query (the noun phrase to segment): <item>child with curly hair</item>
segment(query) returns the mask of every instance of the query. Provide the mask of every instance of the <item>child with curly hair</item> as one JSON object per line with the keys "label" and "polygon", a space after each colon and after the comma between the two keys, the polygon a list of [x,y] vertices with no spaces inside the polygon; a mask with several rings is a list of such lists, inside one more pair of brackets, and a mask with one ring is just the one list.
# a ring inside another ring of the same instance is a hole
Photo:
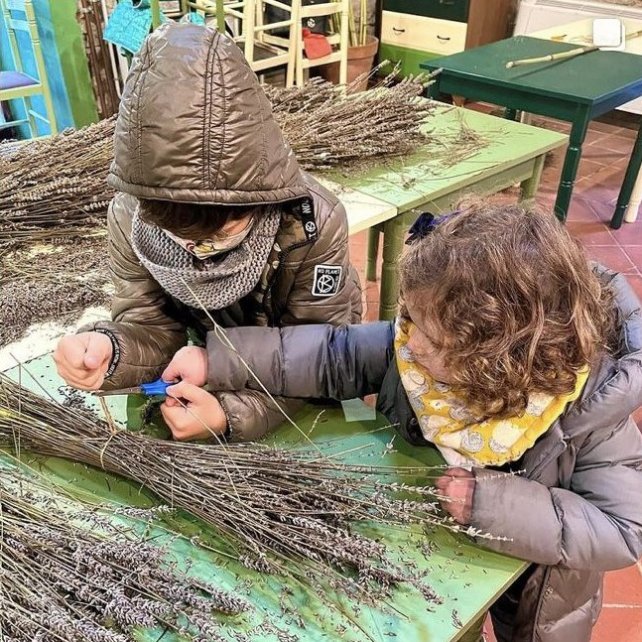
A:
{"label": "child with curly hair", "polygon": [[[256,380],[241,361],[241,357],[271,393],[287,396],[344,399],[378,393],[377,407],[412,444],[438,448],[450,466],[438,483],[444,496],[443,507],[459,522],[505,538],[483,545],[531,562],[528,569],[491,609],[498,641],[587,642],[600,610],[603,572],[635,564],[642,551],[642,436],[630,415],[642,404],[642,318],[640,304],[623,276],[587,262],[580,248],[554,216],[513,206],[472,203],[441,221],[422,238],[414,241],[400,263],[403,305],[396,322],[340,327],[321,325],[279,329],[235,328],[226,332],[236,351],[224,347],[213,332],[208,338],[210,357],[209,385],[212,390],[258,388]],[[169,391],[182,397],[184,382]]]}

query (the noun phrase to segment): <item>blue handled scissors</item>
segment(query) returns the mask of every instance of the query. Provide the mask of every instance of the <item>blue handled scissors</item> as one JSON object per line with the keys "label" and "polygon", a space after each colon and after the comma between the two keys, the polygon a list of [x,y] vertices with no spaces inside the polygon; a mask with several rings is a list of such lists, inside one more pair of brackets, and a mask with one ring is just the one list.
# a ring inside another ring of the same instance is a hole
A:
{"label": "blue handled scissors", "polygon": [[167,396],[167,388],[177,383],[175,382],[166,382],[159,378],[159,379],[149,383],[143,383],[137,386],[115,390],[99,391],[94,394],[100,397],[118,395],[141,394],[147,396]]}

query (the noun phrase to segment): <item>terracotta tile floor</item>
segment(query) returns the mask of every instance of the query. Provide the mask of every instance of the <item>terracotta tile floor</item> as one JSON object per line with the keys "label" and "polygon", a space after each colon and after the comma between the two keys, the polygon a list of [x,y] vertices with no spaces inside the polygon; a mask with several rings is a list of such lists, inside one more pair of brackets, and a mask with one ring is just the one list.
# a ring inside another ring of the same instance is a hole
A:
{"label": "terracotta tile floor", "polygon": [[[638,223],[624,224],[620,230],[612,230],[607,226],[615,205],[636,132],[632,130],[605,123],[593,123],[584,147],[582,160],[567,224],[570,230],[585,246],[588,256],[626,274],[637,293],[642,299],[642,211]],[[642,642],[642,562],[632,568],[606,574],[604,607],[594,630],[592,642]],[[366,232],[350,237],[351,256],[365,286],[364,299],[367,320],[377,319],[379,298],[377,283],[365,283]],[[564,156],[564,149],[551,155],[547,162],[537,200],[541,205],[551,207],[554,202]],[[532,123],[566,132],[569,127],[564,123],[537,118]],[[642,409],[635,416],[642,431]],[[495,638],[489,629],[489,640],[494,642]]]}

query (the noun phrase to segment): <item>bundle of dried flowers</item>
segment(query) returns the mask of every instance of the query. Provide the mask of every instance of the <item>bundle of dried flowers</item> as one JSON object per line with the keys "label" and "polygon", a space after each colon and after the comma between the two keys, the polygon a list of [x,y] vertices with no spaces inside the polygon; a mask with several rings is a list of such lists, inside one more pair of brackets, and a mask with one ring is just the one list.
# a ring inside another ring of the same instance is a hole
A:
{"label": "bundle of dried flowers", "polygon": [[409,78],[392,85],[393,76],[389,76],[369,91],[347,94],[339,87],[317,78],[310,80],[305,86],[286,89],[266,86],[265,90],[272,103],[274,115],[302,167],[308,170],[317,170],[340,166],[346,167],[376,158],[393,158],[410,153],[420,145],[430,143],[429,139],[421,130],[421,126],[434,111],[434,103],[417,98],[425,88],[422,79]]}
{"label": "bundle of dried flowers", "polygon": [[[434,595],[420,580],[389,562],[384,545],[352,530],[356,522],[372,522],[395,526],[406,524],[443,525],[453,530],[480,536],[476,531],[463,529],[437,510],[438,491],[434,487],[384,482],[391,469],[341,464],[311,448],[288,451],[259,444],[207,445],[169,442],[107,426],[83,411],[66,408],[26,390],[0,374],[0,444],[11,445],[19,442],[21,448],[42,454],[58,456],[93,465],[142,483],[173,507],[183,508],[215,528],[229,543],[242,564],[260,572],[285,574],[317,589],[321,582],[358,599],[377,600],[399,582],[410,582],[426,594]],[[404,474],[421,475],[428,481],[440,471],[424,469],[407,469]]]}
{"label": "bundle of dried flowers", "polygon": [[21,246],[0,248],[0,347],[20,338],[32,324],[54,319],[59,323],[70,322],[87,307],[105,305],[109,299],[112,289],[109,277],[106,233],[102,233],[77,241],[68,238],[54,239],[47,243],[34,246]]}
{"label": "bundle of dried flowers", "polygon": [[174,631],[187,640],[226,640],[216,613],[238,614],[250,607],[245,601],[214,586],[190,577],[179,569],[165,548],[145,540],[143,525],[170,509],[118,509],[112,506],[94,506],[70,499],[54,492],[37,478],[23,473],[4,462],[0,475],[0,639],[13,642],[133,642],[135,629],[158,627]]}
{"label": "bundle of dried flowers", "polygon": [[107,186],[105,179],[113,153],[113,136],[115,120],[111,118],[79,130],[67,130],[51,138],[27,142],[4,154],[0,144],[0,241],[29,242],[52,238],[69,237],[78,238],[93,232],[102,225],[113,190]]}
{"label": "bundle of dried flowers", "polygon": [[[105,181],[113,155],[115,116],[77,131],[69,130],[49,139],[32,141],[22,145],[0,144],[0,241],[32,241],[64,236],[79,237],[94,232],[104,218],[113,192]],[[420,129],[433,110],[432,103],[418,98],[425,85],[424,79],[406,79],[394,85],[394,72],[369,91],[348,95],[339,87],[316,78],[303,87],[288,89],[265,86],[266,92],[273,104],[275,117],[303,168],[313,170],[353,164],[377,157],[390,158],[407,154],[421,144],[430,144],[431,140]],[[482,143],[468,139],[453,141],[450,157],[476,151]],[[443,149],[444,141],[434,141],[438,150]]]}

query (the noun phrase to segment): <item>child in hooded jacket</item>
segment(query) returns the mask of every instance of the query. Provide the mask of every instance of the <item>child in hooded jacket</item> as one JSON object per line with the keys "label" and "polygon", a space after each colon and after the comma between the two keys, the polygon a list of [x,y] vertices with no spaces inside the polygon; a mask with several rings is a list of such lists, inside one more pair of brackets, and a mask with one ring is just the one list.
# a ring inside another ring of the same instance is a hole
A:
{"label": "child in hooded jacket", "polygon": [[[225,331],[235,350],[228,349],[213,332],[207,338],[212,368],[208,374],[210,390],[258,388],[257,378],[274,395],[344,399],[378,393],[377,407],[413,445],[438,448],[450,467],[437,484],[447,498],[442,506],[459,522],[506,539],[480,542],[487,547],[532,562],[527,570],[490,610],[498,641],[588,642],[601,607],[603,573],[636,563],[642,550],[642,437],[631,415],[642,403],[642,320],[640,304],[623,276],[587,262],[579,246],[552,215],[510,206],[474,203],[440,221],[421,238],[415,238],[400,263],[403,305],[396,321],[341,327],[314,325],[279,329],[235,328]],[[169,389],[178,398],[188,391],[188,382]]]}
{"label": "child in hooded jacket", "polygon": [[[210,318],[223,327],[260,325],[279,326],[313,323],[358,323],[361,316],[361,287],[349,257],[347,215],[340,201],[299,166],[272,113],[271,104],[235,41],[206,26],[170,23],[153,32],[134,61],[126,83],[115,128],[114,159],[107,182],[117,191],[110,205],[107,219],[110,268],[113,284],[111,320],[101,320],[60,341],[53,356],[59,373],[68,385],[85,390],[112,390],[136,386],[162,376],[166,381],[180,379],[195,384],[189,403],[207,406],[207,425],[184,413],[179,405],[163,404],[160,410],[175,440],[245,440],[257,439],[282,422],[278,407],[261,391],[220,392],[215,397],[200,389],[206,379],[208,355],[198,344],[212,326]],[[330,281],[329,287],[319,288],[323,277]]]}

